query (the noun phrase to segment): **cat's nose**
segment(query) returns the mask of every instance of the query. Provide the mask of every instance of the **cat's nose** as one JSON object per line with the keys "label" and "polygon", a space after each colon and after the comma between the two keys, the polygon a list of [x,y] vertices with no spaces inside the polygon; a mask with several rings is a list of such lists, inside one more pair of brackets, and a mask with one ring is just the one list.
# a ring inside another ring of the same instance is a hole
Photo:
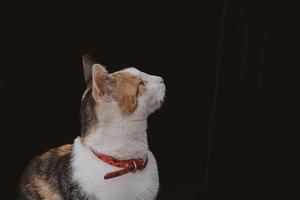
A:
{"label": "cat's nose", "polygon": [[163,78],[162,78],[159,76],[151,76],[151,79],[153,83],[159,84],[163,84],[164,82]]}

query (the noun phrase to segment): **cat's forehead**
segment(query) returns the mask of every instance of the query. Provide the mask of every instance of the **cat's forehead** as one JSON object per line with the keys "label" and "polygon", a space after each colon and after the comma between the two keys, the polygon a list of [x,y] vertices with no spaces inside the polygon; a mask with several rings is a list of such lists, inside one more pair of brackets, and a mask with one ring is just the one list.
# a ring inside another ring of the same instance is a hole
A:
{"label": "cat's forehead", "polygon": [[117,72],[115,73],[123,73],[131,75],[133,77],[135,77],[139,79],[149,79],[149,80],[153,78],[154,77],[156,76],[151,75],[139,70],[139,69],[132,67],[129,68],[127,68]]}
{"label": "cat's forehead", "polygon": [[130,68],[126,68],[122,70],[112,73],[113,76],[117,77],[117,79],[120,79],[125,80],[130,82],[134,82],[136,85],[139,81],[139,80],[143,79],[145,75],[146,74],[136,68],[132,67]]}
{"label": "cat's forehead", "polygon": [[148,74],[133,67],[129,67],[131,68],[127,68],[120,71],[114,73],[122,74],[126,74],[127,77],[128,75],[132,78],[143,80],[145,80],[149,82],[158,83],[162,83],[163,81],[163,79],[161,77],[153,75]]}
{"label": "cat's forehead", "polygon": [[127,68],[110,74],[113,75],[116,79],[118,81],[122,81],[124,84],[124,80],[126,82],[130,82],[135,85],[137,85],[142,78],[142,75],[143,73],[137,69],[132,67],[133,68]]}
{"label": "cat's forehead", "polygon": [[120,71],[120,72],[124,72],[128,73],[133,76],[139,77],[142,76],[143,72],[142,72],[136,68],[132,67],[128,68],[127,68]]}

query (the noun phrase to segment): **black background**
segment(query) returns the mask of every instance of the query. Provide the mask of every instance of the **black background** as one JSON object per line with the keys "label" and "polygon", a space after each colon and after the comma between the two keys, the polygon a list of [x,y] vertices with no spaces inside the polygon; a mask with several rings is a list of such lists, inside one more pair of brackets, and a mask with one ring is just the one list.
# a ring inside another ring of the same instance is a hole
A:
{"label": "black background", "polygon": [[162,76],[167,86],[167,98],[163,108],[149,118],[149,144],[158,161],[161,186],[159,199],[266,199],[277,197],[283,199],[299,199],[294,195],[299,188],[296,163],[299,158],[297,140],[292,137],[297,134],[297,112],[298,74],[290,69],[299,67],[299,58],[298,36],[299,16],[296,5],[284,3],[253,1],[199,1],[198,3],[136,2],[110,3],[105,2],[89,3],[85,1],[68,3],[61,1],[60,3],[23,1],[17,4],[12,2],[1,6],[1,58],[0,62],[1,120],[1,199],[15,199],[17,186],[21,174],[28,161],[35,155],[40,154],[53,147],[72,142],[79,133],[79,108],[81,96],[85,88],[83,78],[81,59],[83,53],[89,52],[111,72],[132,66],[148,73]]}

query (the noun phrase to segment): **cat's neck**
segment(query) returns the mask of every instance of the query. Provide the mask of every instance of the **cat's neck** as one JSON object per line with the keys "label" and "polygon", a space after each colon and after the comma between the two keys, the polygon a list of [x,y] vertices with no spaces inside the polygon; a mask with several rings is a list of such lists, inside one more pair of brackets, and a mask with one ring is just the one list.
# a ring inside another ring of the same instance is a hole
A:
{"label": "cat's neck", "polygon": [[86,137],[83,141],[84,146],[88,148],[91,147],[96,151],[113,157],[117,159],[125,159],[140,158],[144,158],[148,151],[147,132],[146,134],[147,124],[147,120],[138,120],[126,119],[115,119],[107,123],[100,124],[97,128],[93,129]]}

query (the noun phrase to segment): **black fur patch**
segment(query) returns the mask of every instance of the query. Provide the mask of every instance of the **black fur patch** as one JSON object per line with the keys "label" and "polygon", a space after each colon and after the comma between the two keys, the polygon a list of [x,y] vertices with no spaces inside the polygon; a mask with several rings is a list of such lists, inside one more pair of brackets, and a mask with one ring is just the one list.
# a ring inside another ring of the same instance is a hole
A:
{"label": "black fur patch", "polygon": [[[89,128],[92,127],[93,124],[96,123],[96,118],[95,107],[96,103],[92,95],[92,89],[89,89],[85,95],[81,102],[81,106],[80,110],[81,114],[81,136],[84,137],[89,133]],[[90,88],[92,87],[87,87]]]}
{"label": "black fur patch", "polygon": [[[61,199],[84,200],[88,198],[84,196],[83,192],[77,183],[72,179],[71,156],[72,149],[71,145],[65,145],[56,149],[52,149],[40,156],[33,158],[28,165],[21,178],[19,190],[19,200],[39,200],[46,199],[48,200]],[[96,103],[92,95],[92,89],[88,89],[81,102],[81,136],[84,137],[88,134],[90,129],[96,121],[96,114],[94,108]],[[86,88],[91,88],[92,84],[92,65],[95,63],[91,56],[87,55],[83,55],[83,60],[85,80],[88,87]],[[94,199],[94,197],[89,196],[89,199]]]}

